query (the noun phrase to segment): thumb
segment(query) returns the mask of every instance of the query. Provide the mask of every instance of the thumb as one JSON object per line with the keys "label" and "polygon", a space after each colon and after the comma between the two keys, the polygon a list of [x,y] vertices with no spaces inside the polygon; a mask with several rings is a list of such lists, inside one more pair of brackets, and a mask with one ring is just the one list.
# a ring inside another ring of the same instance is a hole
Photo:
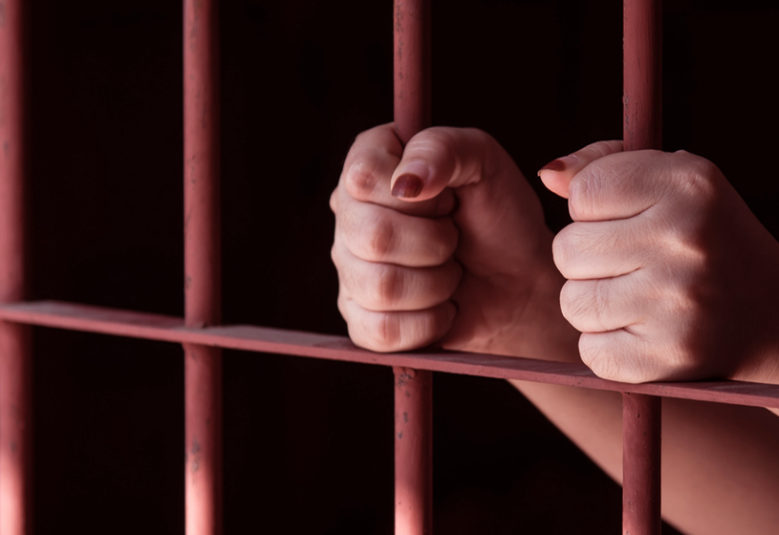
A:
{"label": "thumb", "polygon": [[530,265],[529,258],[537,258],[538,251],[547,250],[551,237],[544,223],[542,209],[537,197],[510,156],[493,137],[481,130],[438,127],[422,131],[409,141],[391,180],[393,196],[405,201],[422,201],[436,196],[446,188],[452,188],[459,206],[452,216],[459,232],[457,258],[468,271],[490,277],[496,274],[516,273],[520,267]]}
{"label": "thumb", "polygon": [[623,150],[623,145],[622,141],[611,140],[613,141],[601,141],[593,143],[576,152],[564,157],[553,160],[539,170],[538,174],[547,189],[564,198],[569,198],[569,184],[575,175],[590,163],[598,159]]}
{"label": "thumb", "polygon": [[483,176],[490,174],[496,166],[500,165],[500,155],[496,149],[498,145],[493,138],[481,130],[469,128],[433,127],[416,134],[407,144],[401,159],[391,179],[391,192],[394,197],[407,201],[416,202],[430,199],[438,195],[447,187],[458,187],[479,182]]}

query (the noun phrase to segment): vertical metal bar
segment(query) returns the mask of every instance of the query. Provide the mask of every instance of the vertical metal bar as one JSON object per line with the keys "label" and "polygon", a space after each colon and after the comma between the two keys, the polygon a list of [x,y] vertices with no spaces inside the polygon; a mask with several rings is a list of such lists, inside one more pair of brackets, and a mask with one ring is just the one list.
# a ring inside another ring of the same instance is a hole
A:
{"label": "vertical metal bar", "polygon": [[[660,0],[625,0],[623,21],[624,55],[624,150],[660,149],[662,129],[662,88],[661,75],[662,43],[661,38],[662,16]],[[623,398],[623,533],[633,535],[659,535],[661,531],[661,504],[660,487],[661,399],[656,397],[624,393]]]}
{"label": "vertical metal bar", "polygon": [[413,135],[431,125],[431,112],[430,97],[431,93],[430,72],[430,0],[395,0],[394,12],[394,111],[395,129],[402,143],[406,144]]}
{"label": "vertical metal bar", "polygon": [[[662,0],[624,0],[623,28],[624,50],[623,138],[625,150],[662,149]],[[623,393],[623,535],[661,535],[661,399],[653,396]]]}
{"label": "vertical metal bar", "polygon": [[[23,0],[0,0],[0,303],[22,301],[25,297],[25,208],[24,189],[25,159],[25,129],[23,19]],[[21,535],[31,532],[31,463],[30,332],[28,327],[0,321],[0,535]]]}
{"label": "vertical metal bar", "polygon": [[[185,318],[187,327],[201,327],[219,324],[221,316],[220,189],[219,107],[218,12],[217,0],[184,0],[184,108],[185,254]],[[221,366],[221,350],[192,344],[185,344],[185,365],[186,535],[220,535],[222,530]]]}
{"label": "vertical metal bar", "polygon": [[[432,372],[394,367],[395,390],[395,535],[432,535]],[[430,0],[394,0],[394,111],[395,131],[404,145],[418,132],[431,125],[430,95]]]}
{"label": "vertical metal bar", "polygon": [[623,137],[625,150],[661,149],[662,137],[662,0],[624,0],[623,26],[624,60],[623,82],[624,128]]}
{"label": "vertical metal bar", "polygon": [[432,372],[393,367],[395,382],[395,513],[395,535],[431,535],[432,529]]}
{"label": "vertical metal bar", "polygon": [[623,535],[660,535],[661,531],[660,455],[661,447],[661,397],[623,393]]}
{"label": "vertical metal bar", "polygon": [[[432,372],[394,367],[395,390],[395,535],[432,535]],[[430,33],[431,0],[394,0],[394,113],[395,131],[404,145],[418,132],[431,126]]]}

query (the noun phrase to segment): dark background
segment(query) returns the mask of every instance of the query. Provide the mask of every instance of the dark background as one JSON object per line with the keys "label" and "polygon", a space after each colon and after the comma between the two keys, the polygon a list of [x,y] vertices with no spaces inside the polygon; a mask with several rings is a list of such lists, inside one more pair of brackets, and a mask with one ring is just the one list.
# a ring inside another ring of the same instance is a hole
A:
{"label": "dark background", "polygon": [[[30,0],[31,203],[33,296],[176,315],[183,315],[181,1]],[[326,203],[352,139],[361,130],[392,119],[392,2],[348,0],[342,2],[223,0],[222,9],[224,321],[343,334],[346,329],[336,310],[336,275],[328,257],[334,221]],[[225,533],[390,534],[393,520],[392,375],[386,368],[227,351],[224,362]],[[183,533],[183,352],[177,345],[41,329],[35,330],[34,399],[36,533]],[[481,127],[499,138],[538,189],[534,171],[548,161],[598,139],[621,137],[621,1],[539,1],[437,0],[433,9],[433,123]],[[621,499],[620,490],[505,382],[438,374],[435,380],[435,525],[438,534],[619,533]],[[779,214],[774,208],[779,84],[775,76],[779,11],[772,1],[672,0],[665,11],[665,149],[690,149],[717,162],[766,225],[779,231]],[[567,223],[566,204],[539,190],[555,230]]]}

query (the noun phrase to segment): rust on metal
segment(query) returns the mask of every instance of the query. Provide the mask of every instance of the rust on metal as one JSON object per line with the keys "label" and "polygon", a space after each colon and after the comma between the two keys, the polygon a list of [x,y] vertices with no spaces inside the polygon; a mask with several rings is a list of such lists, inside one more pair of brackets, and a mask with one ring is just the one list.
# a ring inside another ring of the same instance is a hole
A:
{"label": "rust on metal", "polygon": [[396,534],[411,535],[432,534],[432,372],[399,367],[394,367],[395,389],[395,526]]}
{"label": "rust on metal", "polygon": [[[625,150],[662,149],[662,0],[623,0],[623,141]],[[623,391],[623,535],[661,535],[661,398],[649,395]]]}
{"label": "rust on metal", "polygon": [[[216,325],[221,321],[221,278],[219,170],[220,164],[219,119],[218,5],[216,0],[184,0],[184,150],[185,326],[194,329]],[[185,359],[185,373],[186,535],[218,535],[222,532],[221,351],[217,348],[184,341]]]}
{"label": "rust on metal", "polygon": [[[25,160],[24,21],[22,0],[0,0],[0,303],[12,303],[25,299],[25,198],[24,191]],[[31,532],[31,457],[30,334],[28,326],[0,321],[0,535],[23,535]]]}

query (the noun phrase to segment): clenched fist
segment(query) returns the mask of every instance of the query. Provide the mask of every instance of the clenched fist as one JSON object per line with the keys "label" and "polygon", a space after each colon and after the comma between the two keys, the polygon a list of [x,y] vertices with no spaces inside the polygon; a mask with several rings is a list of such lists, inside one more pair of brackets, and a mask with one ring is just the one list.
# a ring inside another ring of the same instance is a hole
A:
{"label": "clenched fist", "polygon": [[563,314],[581,334],[579,348],[582,360],[599,376],[625,382],[730,378],[775,382],[779,355],[779,245],[759,222],[713,163],[687,152],[667,153],[656,151],[621,152],[620,142],[600,142],[552,163],[538,173],[549,189],[568,199],[572,223],[554,238],[554,262],[568,281],[559,296]]}
{"label": "clenched fist", "polygon": [[554,266],[551,253],[552,234],[545,226],[539,201],[510,157],[492,137],[476,129],[432,128],[419,133],[403,148],[390,124],[371,129],[358,136],[346,159],[340,181],[330,200],[337,221],[332,256],[340,278],[339,308],[348,325],[351,338],[358,345],[375,351],[397,351],[417,348],[436,343],[446,348],[558,359],[575,357],[576,332],[562,318],[557,299],[563,280]]}

